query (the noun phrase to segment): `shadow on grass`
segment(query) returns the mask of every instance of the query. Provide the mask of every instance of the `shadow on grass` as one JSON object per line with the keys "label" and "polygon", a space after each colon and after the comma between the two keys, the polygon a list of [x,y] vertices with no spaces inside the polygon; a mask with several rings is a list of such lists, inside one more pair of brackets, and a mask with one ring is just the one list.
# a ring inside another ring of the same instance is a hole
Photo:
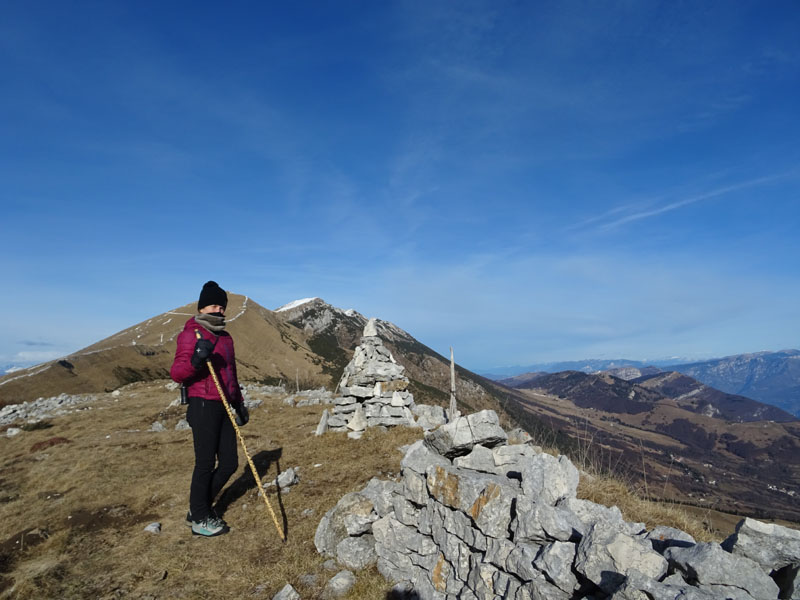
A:
{"label": "shadow on grass", "polygon": [[[245,459],[245,471],[225,489],[215,505],[215,510],[222,517],[230,506],[249,491],[256,488],[256,483],[250,468]],[[263,483],[276,479],[281,470],[279,460],[282,454],[282,448],[268,451],[264,450],[251,457],[254,465]],[[282,500],[280,487],[277,487],[277,497],[283,530],[288,540],[288,521]],[[275,475],[269,473],[273,463],[275,464]]]}

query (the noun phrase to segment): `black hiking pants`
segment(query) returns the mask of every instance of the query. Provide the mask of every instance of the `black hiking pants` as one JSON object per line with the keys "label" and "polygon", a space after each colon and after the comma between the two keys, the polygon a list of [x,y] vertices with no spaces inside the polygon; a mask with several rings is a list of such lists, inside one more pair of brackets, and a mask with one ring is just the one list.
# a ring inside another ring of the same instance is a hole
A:
{"label": "black hiking pants", "polygon": [[201,398],[190,397],[187,412],[187,420],[192,428],[194,444],[195,464],[190,487],[190,509],[193,521],[200,522],[210,515],[213,501],[238,467],[237,447],[235,431],[221,401],[206,400]]}

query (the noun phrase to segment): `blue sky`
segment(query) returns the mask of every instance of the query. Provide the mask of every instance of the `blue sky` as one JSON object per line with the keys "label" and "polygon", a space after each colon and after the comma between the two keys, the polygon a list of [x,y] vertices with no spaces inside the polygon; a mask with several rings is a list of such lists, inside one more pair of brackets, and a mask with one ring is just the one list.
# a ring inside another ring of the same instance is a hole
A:
{"label": "blue sky", "polygon": [[2,270],[7,325],[0,337],[0,363],[54,359],[197,297],[202,283],[211,278],[271,309],[309,295],[394,322],[442,354],[454,345],[458,362],[471,368],[586,358],[707,357],[800,346],[800,241],[800,5],[796,2],[229,2],[62,2],[4,1],[0,32],[0,179]]}

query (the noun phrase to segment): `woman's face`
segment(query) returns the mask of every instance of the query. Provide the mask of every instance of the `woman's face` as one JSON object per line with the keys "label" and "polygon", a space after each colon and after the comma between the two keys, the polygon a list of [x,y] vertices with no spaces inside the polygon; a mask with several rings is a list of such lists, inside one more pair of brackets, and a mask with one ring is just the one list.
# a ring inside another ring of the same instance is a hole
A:
{"label": "woman's face", "polygon": [[202,314],[215,313],[220,313],[224,316],[225,311],[225,307],[220,305],[207,305],[198,311]]}

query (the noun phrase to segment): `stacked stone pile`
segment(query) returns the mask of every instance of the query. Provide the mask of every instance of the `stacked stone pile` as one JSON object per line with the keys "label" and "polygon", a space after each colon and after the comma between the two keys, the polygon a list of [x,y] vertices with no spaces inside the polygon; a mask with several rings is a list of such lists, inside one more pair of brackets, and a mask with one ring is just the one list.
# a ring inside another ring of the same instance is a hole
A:
{"label": "stacked stone pile", "polygon": [[335,398],[332,414],[322,415],[330,431],[350,431],[357,434],[368,427],[381,426],[413,425],[415,421],[412,410],[415,406],[413,396],[408,390],[409,380],[405,375],[403,366],[397,363],[391,353],[378,336],[375,319],[370,319],[364,330],[360,345],[355,350],[353,358],[345,368],[339,385],[340,397]]}
{"label": "stacked stone pile", "polygon": [[665,526],[648,531],[642,523],[625,522],[616,506],[610,508],[575,497],[580,473],[566,457],[546,455],[528,444],[510,444],[493,411],[482,411],[443,425],[409,447],[401,463],[402,471],[400,481],[373,480],[361,491],[348,494],[321,520],[314,539],[318,551],[350,569],[360,569],[374,562],[382,574],[408,592],[407,597],[433,600],[506,598],[520,600],[610,599],[615,600],[748,600],[800,598],[800,531],[747,519],[741,521],[736,533],[722,544],[697,543],[689,534]]}

